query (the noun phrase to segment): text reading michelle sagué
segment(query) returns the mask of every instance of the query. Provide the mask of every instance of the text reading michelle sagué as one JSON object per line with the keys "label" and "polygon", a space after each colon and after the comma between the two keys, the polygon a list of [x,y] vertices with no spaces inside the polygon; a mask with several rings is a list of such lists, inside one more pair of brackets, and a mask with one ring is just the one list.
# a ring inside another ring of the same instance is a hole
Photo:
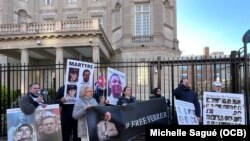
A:
{"label": "text reading michelle sagu\u00e9", "polygon": [[246,126],[210,126],[206,125],[192,126],[164,126],[164,127],[160,125],[148,125],[150,126],[146,126],[146,140],[154,140],[158,138],[167,138],[165,137],[177,138],[184,137],[200,139],[227,139],[236,138],[242,140],[249,140],[249,138],[247,134],[248,130],[250,130],[250,127]]}

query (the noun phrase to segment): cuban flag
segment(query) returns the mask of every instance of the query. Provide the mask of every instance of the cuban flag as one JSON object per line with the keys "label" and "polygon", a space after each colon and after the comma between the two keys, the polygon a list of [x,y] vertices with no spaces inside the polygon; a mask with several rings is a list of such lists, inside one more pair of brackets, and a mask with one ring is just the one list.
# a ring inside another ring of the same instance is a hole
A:
{"label": "cuban flag", "polygon": [[99,87],[104,87],[105,85],[105,79],[103,74],[101,73],[98,78],[98,82],[97,82]]}

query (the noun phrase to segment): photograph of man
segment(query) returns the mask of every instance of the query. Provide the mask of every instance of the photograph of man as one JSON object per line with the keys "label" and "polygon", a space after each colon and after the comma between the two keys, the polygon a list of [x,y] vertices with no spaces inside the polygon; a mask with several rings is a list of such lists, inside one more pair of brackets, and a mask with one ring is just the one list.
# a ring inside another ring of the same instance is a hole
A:
{"label": "photograph of man", "polygon": [[31,123],[35,120],[34,119],[33,116],[29,115],[25,115],[24,113],[20,111],[21,112],[18,112],[14,114],[8,114],[7,116],[8,124],[7,122],[8,126],[8,140],[12,141],[14,140],[13,138],[17,128],[21,126],[22,124]]}
{"label": "photograph of man", "polygon": [[61,130],[58,128],[61,127],[57,124],[61,123],[56,120],[60,120],[54,115],[49,115],[45,117],[44,116],[41,120],[41,123],[42,127],[41,127],[43,132],[40,139],[37,141],[62,141],[62,137]]}
{"label": "photograph of man", "polygon": [[18,127],[14,137],[14,141],[33,141],[37,139],[33,139],[33,129],[31,125],[27,124],[23,124]]}
{"label": "photograph of man", "polygon": [[70,83],[74,82],[78,82],[79,70],[78,68],[69,68],[68,82],[72,82]]}
{"label": "photograph of man", "polygon": [[90,85],[90,81],[89,83],[90,77],[90,70],[86,69],[85,69],[82,74],[83,81],[82,84],[85,84]]}
{"label": "photograph of man", "polygon": [[75,85],[67,85],[67,93],[66,97],[67,101],[69,99],[74,99],[76,96],[77,86]]}
{"label": "photograph of man", "polygon": [[117,102],[119,97],[121,96],[122,88],[122,82],[119,75],[115,73],[113,73],[110,77],[108,83],[108,99],[110,103],[111,104],[116,105]]}
{"label": "photograph of man", "polygon": [[100,121],[97,125],[97,132],[99,140],[100,141],[104,141],[108,139],[112,138],[118,135],[118,132],[114,123],[110,121],[112,117],[110,112],[106,111],[103,116],[103,120]]}

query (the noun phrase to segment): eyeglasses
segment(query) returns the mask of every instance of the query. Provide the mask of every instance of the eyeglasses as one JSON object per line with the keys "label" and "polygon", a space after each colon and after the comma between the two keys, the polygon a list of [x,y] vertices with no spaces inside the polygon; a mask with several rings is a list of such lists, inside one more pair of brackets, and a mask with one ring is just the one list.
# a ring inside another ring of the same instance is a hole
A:
{"label": "eyeglasses", "polygon": [[24,128],[22,129],[23,128],[19,129],[19,132],[27,132],[32,131],[28,128]]}

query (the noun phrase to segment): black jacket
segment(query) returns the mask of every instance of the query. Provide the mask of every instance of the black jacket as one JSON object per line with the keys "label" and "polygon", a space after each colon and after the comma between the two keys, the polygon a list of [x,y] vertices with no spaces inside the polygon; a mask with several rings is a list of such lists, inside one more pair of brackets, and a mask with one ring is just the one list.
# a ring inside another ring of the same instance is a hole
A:
{"label": "black jacket", "polygon": [[117,105],[120,105],[133,103],[137,102],[135,97],[131,96],[130,99],[128,99],[123,96],[119,97],[119,98],[117,102]]}
{"label": "black jacket", "polygon": [[64,104],[61,102],[61,98],[65,95],[64,94],[65,85],[61,87],[60,87],[57,92],[57,97],[56,95],[55,103],[60,105],[61,109],[61,124],[64,125],[65,123],[69,123],[72,122],[70,123],[77,122],[75,121],[77,120],[73,119],[72,114],[73,112],[74,104]]}
{"label": "black jacket", "polygon": [[195,108],[195,113],[197,117],[200,117],[201,113],[200,106],[200,104],[198,100],[197,95],[194,91],[190,90],[190,88],[188,88],[181,84],[179,84],[179,85],[174,91],[174,95],[176,99],[188,102],[193,103]]}

